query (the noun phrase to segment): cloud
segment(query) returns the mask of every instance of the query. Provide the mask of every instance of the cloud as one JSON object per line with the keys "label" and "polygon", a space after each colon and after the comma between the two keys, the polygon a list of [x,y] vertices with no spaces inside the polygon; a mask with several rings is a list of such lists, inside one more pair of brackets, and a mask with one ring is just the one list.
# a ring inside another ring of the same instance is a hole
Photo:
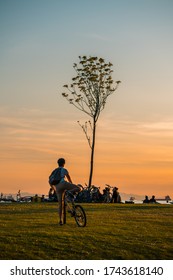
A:
{"label": "cloud", "polygon": [[144,135],[152,136],[156,135],[157,137],[160,136],[160,137],[165,136],[170,137],[168,136],[173,136],[173,119],[168,118],[163,119],[162,121],[158,120],[153,120],[149,121],[141,120],[139,121],[131,119],[125,118],[114,118],[116,117],[110,114],[111,115],[106,118],[102,118],[100,122],[99,123],[100,130],[105,131],[113,135],[117,134]]}
{"label": "cloud", "polygon": [[[57,153],[61,152],[77,156],[85,151],[89,153],[89,148],[85,136],[80,128],[74,120],[61,118],[56,112],[52,112],[33,109],[28,109],[24,108],[17,112],[13,112],[8,108],[2,110],[1,107],[0,112],[1,117],[0,120],[1,131],[0,140],[1,144],[0,148],[1,156],[1,160],[16,159],[17,160],[22,159],[39,160]],[[99,153],[98,157],[106,159],[108,154],[108,162],[110,159],[110,154],[114,162],[113,157],[118,158],[119,162],[124,164],[125,162],[136,163],[137,156],[142,164],[153,161],[162,162],[172,162],[173,158],[172,142],[173,140],[173,121],[170,119],[159,121],[154,120],[150,122],[129,120],[128,118],[117,118],[116,120],[114,115],[109,115],[105,118],[101,117],[98,123],[96,139],[97,149]],[[104,150],[105,155],[102,154]]]}
{"label": "cloud", "polygon": [[0,142],[1,161],[3,160],[14,159],[18,160],[21,159],[25,160],[26,159],[37,160],[56,153],[57,151],[64,149],[63,145],[68,145],[70,137],[71,139],[74,132],[74,126],[77,130],[77,125],[78,124],[74,125],[73,120],[60,119],[55,113],[38,110],[24,108],[19,111],[15,112],[7,108],[0,108],[0,125],[1,129]]}
{"label": "cloud", "polygon": [[142,128],[143,130],[148,132],[149,133],[165,133],[171,135],[173,135],[173,120],[167,119],[169,120],[148,123],[144,123],[142,126]]}

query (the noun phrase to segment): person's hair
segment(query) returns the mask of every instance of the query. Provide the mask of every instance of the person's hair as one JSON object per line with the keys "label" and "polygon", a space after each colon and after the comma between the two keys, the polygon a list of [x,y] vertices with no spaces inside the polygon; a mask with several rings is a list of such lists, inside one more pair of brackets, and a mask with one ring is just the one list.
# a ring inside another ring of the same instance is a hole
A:
{"label": "person's hair", "polygon": [[65,159],[64,158],[60,158],[60,160],[59,158],[57,162],[59,166],[63,166],[65,163]]}

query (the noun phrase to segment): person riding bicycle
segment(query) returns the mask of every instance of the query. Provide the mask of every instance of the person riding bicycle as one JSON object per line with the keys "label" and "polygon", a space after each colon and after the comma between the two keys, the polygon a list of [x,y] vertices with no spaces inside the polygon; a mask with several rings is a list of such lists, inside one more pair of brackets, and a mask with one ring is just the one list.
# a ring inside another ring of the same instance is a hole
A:
{"label": "person riding bicycle", "polygon": [[[81,187],[80,185],[76,185],[72,183],[72,180],[67,169],[64,168],[65,164],[65,159],[63,158],[59,158],[57,161],[59,168],[61,168],[61,179],[59,183],[55,185],[55,189],[57,194],[59,206],[59,224],[62,225],[63,225],[62,219],[63,213],[64,199],[66,189],[67,190],[71,191],[73,193],[79,192],[81,191]],[[67,179],[68,181],[65,180]]]}

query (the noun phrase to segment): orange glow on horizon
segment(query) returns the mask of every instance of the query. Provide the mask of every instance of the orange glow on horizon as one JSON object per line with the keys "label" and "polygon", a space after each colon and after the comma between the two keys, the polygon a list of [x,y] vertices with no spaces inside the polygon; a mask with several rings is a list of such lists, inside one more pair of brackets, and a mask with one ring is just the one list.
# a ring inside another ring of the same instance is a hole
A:
{"label": "orange glow on horizon", "polygon": [[[66,167],[69,171],[74,182],[84,184],[88,182],[90,163],[90,149],[84,135],[75,122],[76,117],[70,121],[63,119],[59,125],[55,116],[48,114],[48,116],[41,112],[32,112],[32,118],[28,116],[23,119],[19,116],[4,118],[4,133],[1,137],[0,186],[0,191],[4,193],[15,193],[19,189],[24,192],[47,194],[49,188],[48,181],[48,177],[52,169],[56,167],[56,162],[58,157],[62,157],[66,158]],[[172,144],[173,135],[172,132],[172,122],[167,122],[165,127],[162,123],[155,122],[151,123],[136,122],[128,120],[105,119],[101,118],[97,128],[94,166],[93,183],[103,189],[106,184],[114,185],[118,186],[120,192],[164,196],[168,194],[173,197],[172,178],[173,149]],[[48,127],[47,123],[52,125]]]}

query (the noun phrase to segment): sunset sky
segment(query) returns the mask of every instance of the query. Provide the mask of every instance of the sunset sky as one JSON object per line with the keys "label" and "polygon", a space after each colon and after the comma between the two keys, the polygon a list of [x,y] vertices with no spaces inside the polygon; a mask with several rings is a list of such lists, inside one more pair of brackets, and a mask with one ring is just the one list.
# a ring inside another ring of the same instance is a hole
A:
{"label": "sunset sky", "polygon": [[78,55],[98,56],[113,64],[113,79],[122,81],[117,91],[108,98],[106,106],[99,119],[97,129],[93,184],[104,188],[106,183],[118,187],[120,192],[161,197],[169,194],[173,199],[173,15],[173,0],[167,0],[72,0],[0,0],[0,152],[0,192],[7,193],[16,193],[19,189],[23,192],[47,194],[49,189],[48,177],[52,169],[56,167],[57,158],[64,157],[67,163],[66,167],[70,172],[73,182],[84,184],[88,182],[90,157],[90,150],[85,137],[77,121],[84,122],[88,120],[88,116],[77,110],[62,97],[63,85],[70,84],[75,74],[72,63],[78,63]]}

